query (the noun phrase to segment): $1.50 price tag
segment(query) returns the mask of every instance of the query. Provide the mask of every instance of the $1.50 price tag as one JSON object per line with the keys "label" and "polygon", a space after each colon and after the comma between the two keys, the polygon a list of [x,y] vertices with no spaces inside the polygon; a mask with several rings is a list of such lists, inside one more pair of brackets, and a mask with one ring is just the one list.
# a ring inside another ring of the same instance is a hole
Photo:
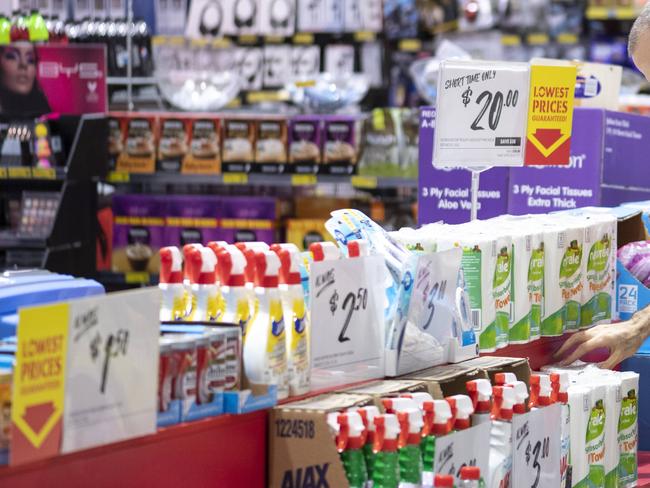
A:
{"label": "$1.50 price tag", "polygon": [[380,256],[364,257],[312,263],[310,278],[312,386],[316,389],[347,384],[367,379],[382,378],[384,374],[384,346],[385,328],[383,312],[385,293],[385,264]]}
{"label": "$1.50 price tag", "polygon": [[522,488],[539,488],[560,486],[561,406],[557,404],[538,409],[525,414],[515,416],[512,421],[513,451],[513,480],[517,480],[516,485]]}
{"label": "$1.50 price tag", "polygon": [[479,62],[481,61],[445,61],[441,64],[438,85],[437,108],[437,119],[435,135],[434,167],[450,167],[519,166],[523,164],[526,135],[529,85],[529,69],[526,63]]}

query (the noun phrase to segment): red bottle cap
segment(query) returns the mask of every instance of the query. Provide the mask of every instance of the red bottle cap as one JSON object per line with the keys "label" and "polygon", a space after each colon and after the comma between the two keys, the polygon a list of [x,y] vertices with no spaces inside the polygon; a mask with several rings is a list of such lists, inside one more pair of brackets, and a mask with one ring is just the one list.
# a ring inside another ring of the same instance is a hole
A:
{"label": "red bottle cap", "polygon": [[460,480],[480,480],[480,468],[476,466],[463,466],[460,471]]}

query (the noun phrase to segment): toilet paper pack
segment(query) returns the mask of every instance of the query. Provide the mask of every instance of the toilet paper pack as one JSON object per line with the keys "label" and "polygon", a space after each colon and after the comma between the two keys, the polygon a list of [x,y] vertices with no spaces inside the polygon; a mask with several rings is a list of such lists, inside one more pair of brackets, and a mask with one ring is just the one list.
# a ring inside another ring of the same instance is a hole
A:
{"label": "toilet paper pack", "polygon": [[541,336],[558,336],[563,334],[565,321],[565,293],[560,284],[561,279],[566,285],[566,279],[562,277],[568,272],[575,271],[575,264],[568,268],[569,262],[576,259],[565,255],[569,244],[567,240],[567,229],[558,222],[544,219],[540,221],[543,234],[543,247],[544,261],[543,298],[541,310]]}
{"label": "toilet paper pack", "polygon": [[573,217],[561,217],[561,223],[566,229],[566,241],[567,245],[562,258],[560,270],[560,286],[565,303],[565,322],[564,329],[568,332],[576,332],[580,327],[580,310],[584,285],[582,279],[582,267],[585,223],[583,218]]}

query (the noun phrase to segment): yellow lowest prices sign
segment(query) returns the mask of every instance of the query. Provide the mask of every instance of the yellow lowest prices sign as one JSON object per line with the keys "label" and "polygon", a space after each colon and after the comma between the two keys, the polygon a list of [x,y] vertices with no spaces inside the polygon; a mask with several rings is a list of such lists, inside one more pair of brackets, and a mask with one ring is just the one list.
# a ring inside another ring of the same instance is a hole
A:
{"label": "yellow lowest prices sign", "polygon": [[11,464],[15,465],[52,456],[60,452],[62,433],[62,417],[64,406],[64,392],[69,314],[69,304],[57,304],[24,309],[19,312],[20,333],[19,333],[13,381],[12,408],[11,414],[12,424]]}
{"label": "yellow lowest prices sign", "polygon": [[525,157],[525,165],[565,165],[569,163],[575,85],[576,81],[576,66],[556,64],[548,65],[532,64],[530,68],[530,92],[527,125]]}

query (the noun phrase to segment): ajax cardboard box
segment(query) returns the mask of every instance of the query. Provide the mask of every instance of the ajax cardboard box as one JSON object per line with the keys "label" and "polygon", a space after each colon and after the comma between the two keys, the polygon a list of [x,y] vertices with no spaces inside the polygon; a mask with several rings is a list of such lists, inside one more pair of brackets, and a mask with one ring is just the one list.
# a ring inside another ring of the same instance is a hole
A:
{"label": "ajax cardboard box", "polygon": [[297,402],[279,406],[271,410],[269,429],[269,487],[280,488],[300,486],[317,486],[342,487],[348,486],[345,471],[336,448],[335,440],[327,423],[327,413],[341,411],[353,407],[359,407],[373,404],[373,398],[367,395],[341,393],[323,395]]}
{"label": "ajax cardboard box", "polygon": [[518,380],[525,382],[528,386],[531,373],[528,359],[524,358],[496,357],[484,356],[465,361],[461,364],[467,367],[471,367],[476,368],[486,373],[493,384],[495,383],[495,375],[498,373],[514,373]]}

